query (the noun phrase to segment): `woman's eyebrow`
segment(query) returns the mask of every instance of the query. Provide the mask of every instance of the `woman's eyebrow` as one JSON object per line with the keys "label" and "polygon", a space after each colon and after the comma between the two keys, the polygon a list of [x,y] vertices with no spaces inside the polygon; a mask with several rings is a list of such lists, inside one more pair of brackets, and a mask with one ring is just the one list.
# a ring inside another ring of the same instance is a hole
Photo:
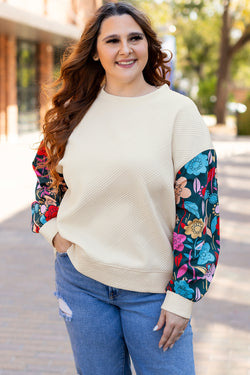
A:
{"label": "woman's eyebrow", "polygon": [[[110,35],[109,35],[102,40],[103,41],[104,41],[111,38],[118,38],[121,36],[117,34],[112,34]],[[144,36],[145,35],[141,32],[132,32],[128,34],[128,38],[129,37],[136,35]]]}

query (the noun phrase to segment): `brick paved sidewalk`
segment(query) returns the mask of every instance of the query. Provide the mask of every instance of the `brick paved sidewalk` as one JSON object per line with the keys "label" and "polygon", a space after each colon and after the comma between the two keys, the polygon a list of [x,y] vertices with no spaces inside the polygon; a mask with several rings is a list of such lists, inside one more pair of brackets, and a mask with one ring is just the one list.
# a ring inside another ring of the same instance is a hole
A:
{"label": "brick paved sidewalk", "polygon": [[[54,287],[53,251],[40,235],[32,234],[30,230],[30,212],[27,202],[33,198],[34,179],[29,167],[34,153],[29,149],[24,152],[23,144],[5,147],[3,160],[3,149],[0,149],[0,161],[8,160],[8,164],[1,164],[0,173],[6,177],[1,188],[2,205],[5,209],[5,217],[0,215],[0,250],[1,254],[0,271],[1,278],[0,289],[0,375],[74,375],[75,373],[70,346],[63,320],[58,317],[57,302],[53,295]],[[250,140],[241,140],[230,144],[230,140],[225,141],[221,139],[215,142],[220,159],[219,168],[220,199],[222,214],[222,253],[214,281],[206,297],[194,307],[193,319],[194,341],[197,375],[250,375],[250,203]],[[18,212],[14,213],[18,194],[21,202],[17,208]],[[12,214],[7,215],[8,205]],[[13,181],[17,182],[18,186],[13,186]]]}
{"label": "brick paved sidewalk", "polygon": [[249,234],[250,230],[250,147],[248,153],[221,160],[219,164],[219,183],[220,193],[222,250],[217,271],[213,282],[206,298],[195,306],[193,323],[195,340],[195,351],[197,375],[250,375],[250,238]]}

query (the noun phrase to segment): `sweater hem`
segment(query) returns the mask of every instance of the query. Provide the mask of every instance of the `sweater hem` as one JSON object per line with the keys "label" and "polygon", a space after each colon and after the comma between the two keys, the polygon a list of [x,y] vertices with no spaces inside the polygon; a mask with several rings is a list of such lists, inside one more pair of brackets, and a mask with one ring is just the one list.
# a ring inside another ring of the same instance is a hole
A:
{"label": "sweater hem", "polygon": [[166,286],[171,278],[172,276],[172,271],[142,271],[112,266],[107,264],[94,262],[87,256],[84,253],[77,245],[74,245],[69,248],[67,252],[68,256],[76,270],[82,274],[106,285],[117,288],[136,292],[155,293],[165,293]]}

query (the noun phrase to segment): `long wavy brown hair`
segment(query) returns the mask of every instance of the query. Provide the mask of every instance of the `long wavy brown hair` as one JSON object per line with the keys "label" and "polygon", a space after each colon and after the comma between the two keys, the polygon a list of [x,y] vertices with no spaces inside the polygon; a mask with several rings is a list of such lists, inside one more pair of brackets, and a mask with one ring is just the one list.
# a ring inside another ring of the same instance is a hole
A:
{"label": "long wavy brown hair", "polygon": [[143,75],[146,82],[154,86],[160,86],[164,84],[170,84],[166,77],[170,71],[169,62],[172,56],[169,56],[161,50],[161,43],[151,26],[150,20],[144,13],[127,3],[123,2],[117,3],[107,3],[100,7],[87,23],[79,41],[74,45],[68,48],[64,54],[59,77],[53,85],[58,90],[52,99],[52,107],[46,113],[43,126],[44,140],[47,156],[46,165],[50,172],[52,180],[52,186],[58,186],[61,179],[56,170],[57,163],[63,158],[68,138],[95,100],[100,90],[105,79],[105,72],[99,60],[94,62],[93,58],[96,52],[97,39],[103,21],[109,17],[127,14],[131,16],[142,29],[147,39],[148,45],[148,61],[143,71]]}

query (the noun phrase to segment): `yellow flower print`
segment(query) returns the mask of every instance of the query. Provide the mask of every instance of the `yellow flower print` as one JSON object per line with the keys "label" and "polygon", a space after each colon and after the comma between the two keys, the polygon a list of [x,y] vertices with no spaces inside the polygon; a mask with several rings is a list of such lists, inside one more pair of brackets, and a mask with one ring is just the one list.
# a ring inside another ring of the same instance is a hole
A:
{"label": "yellow flower print", "polygon": [[188,221],[188,225],[184,227],[186,236],[187,235],[191,235],[192,238],[195,239],[202,236],[202,233],[204,228],[204,224],[202,219],[198,219],[196,218],[192,221]]}
{"label": "yellow flower print", "polygon": [[177,205],[180,202],[180,198],[187,198],[191,196],[191,190],[185,187],[187,183],[187,179],[184,177],[180,177],[175,183],[175,200]]}

